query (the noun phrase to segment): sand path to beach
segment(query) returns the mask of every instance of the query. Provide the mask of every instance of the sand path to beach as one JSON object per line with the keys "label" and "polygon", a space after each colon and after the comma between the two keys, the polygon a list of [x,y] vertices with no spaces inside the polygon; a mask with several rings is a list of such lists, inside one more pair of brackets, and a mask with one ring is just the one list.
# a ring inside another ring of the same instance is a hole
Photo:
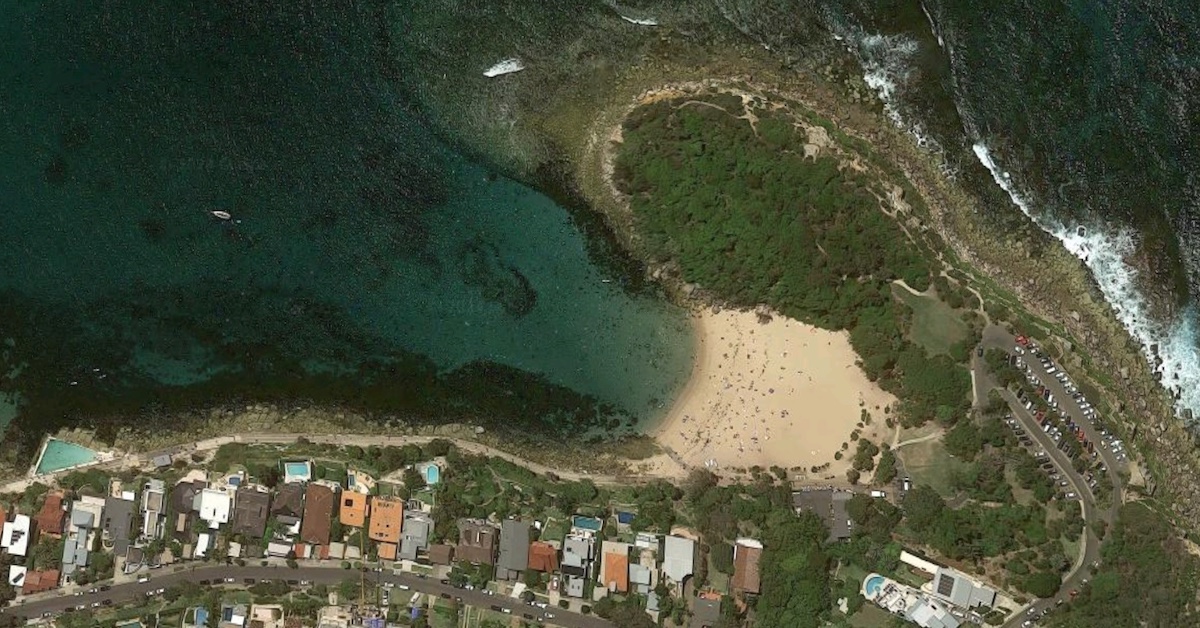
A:
{"label": "sand path to beach", "polygon": [[[765,322],[756,312],[706,309],[693,314],[697,338],[695,362],[691,378],[665,418],[652,433],[658,441],[688,465],[719,470],[776,465],[803,472],[809,480],[826,479],[843,482],[855,445],[850,438],[865,408],[873,418],[861,432],[877,444],[890,440],[891,431],[886,427],[884,409],[896,399],[868,380],[859,367],[847,333],[826,331],[774,314]],[[840,462],[833,459],[845,441],[850,447]],[[826,464],[830,466],[815,473],[810,469]]]}

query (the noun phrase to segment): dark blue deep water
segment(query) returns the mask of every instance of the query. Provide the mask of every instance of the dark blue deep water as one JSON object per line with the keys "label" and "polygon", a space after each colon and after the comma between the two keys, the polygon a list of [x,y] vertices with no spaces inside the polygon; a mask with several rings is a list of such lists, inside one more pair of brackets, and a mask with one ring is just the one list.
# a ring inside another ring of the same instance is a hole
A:
{"label": "dark blue deep water", "polygon": [[537,430],[572,429],[652,416],[686,378],[692,352],[685,314],[653,294],[624,289],[628,260],[612,259],[583,236],[572,213],[546,196],[465,157],[436,137],[398,88],[388,5],[296,2],[139,2],[27,1],[8,6],[0,31],[0,333],[7,398],[22,405],[11,436],[31,441],[40,430],[77,422],[113,429],[177,410],[253,400],[305,400],[432,420],[473,419]]}
{"label": "dark blue deep water", "polygon": [[[81,422],[109,430],[178,410],[254,400],[301,400],[434,420],[487,418],[533,431],[605,426],[652,416],[683,382],[692,351],[685,316],[640,285],[637,265],[621,255],[548,167],[552,155],[525,153],[517,166],[482,161],[525,143],[563,100],[592,97],[623,66],[678,43],[739,42],[769,46],[783,67],[825,63],[831,49],[848,49],[884,98],[888,114],[945,156],[948,172],[992,189],[991,211],[999,221],[1034,221],[1084,257],[1126,325],[1142,343],[1158,345],[1165,383],[1182,392],[1181,407],[1200,406],[1200,360],[1194,324],[1200,273],[1200,163],[1195,136],[1200,118],[1200,4],[1178,0],[1002,0],[986,3],[903,0],[628,0],[520,0],[357,3],[43,0],[9,4],[0,27],[0,387],[0,421],[20,404],[8,442],[29,443],[43,430]],[[525,72],[496,81],[482,79],[482,69],[513,55],[529,63]],[[531,187],[498,174],[520,171]],[[651,28],[620,17],[659,22]]]}

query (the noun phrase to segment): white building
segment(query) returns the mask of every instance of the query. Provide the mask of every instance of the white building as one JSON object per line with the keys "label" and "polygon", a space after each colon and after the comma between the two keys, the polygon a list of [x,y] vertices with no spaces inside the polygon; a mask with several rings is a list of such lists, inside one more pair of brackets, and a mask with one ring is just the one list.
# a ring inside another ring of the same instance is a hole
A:
{"label": "white building", "polygon": [[156,479],[151,479],[144,487],[142,495],[142,506],[143,514],[142,535],[148,539],[155,539],[161,536],[165,519],[165,487],[163,481]]}
{"label": "white building", "polygon": [[200,519],[207,522],[210,529],[215,529],[228,522],[232,508],[232,497],[227,493],[220,490],[205,488],[193,498],[193,507],[198,513]]}
{"label": "white building", "polygon": [[692,539],[674,536],[665,536],[662,569],[662,574],[672,582],[677,584],[682,583],[684,579],[694,573],[695,543]]}
{"label": "white building", "polygon": [[4,548],[10,555],[26,557],[30,540],[31,520],[28,515],[16,514],[12,522],[4,522],[2,536],[0,536],[0,547]]}

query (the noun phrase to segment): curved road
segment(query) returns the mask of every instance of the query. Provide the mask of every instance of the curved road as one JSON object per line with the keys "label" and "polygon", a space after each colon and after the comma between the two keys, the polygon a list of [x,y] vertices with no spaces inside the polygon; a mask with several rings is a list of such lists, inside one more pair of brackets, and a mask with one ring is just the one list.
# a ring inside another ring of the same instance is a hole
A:
{"label": "curved road", "polygon": [[[998,391],[1026,432],[1035,442],[1038,448],[1045,451],[1059,472],[1071,485],[1081,504],[1084,529],[1079,555],[1054,597],[1035,601],[1004,624],[1004,628],[1014,628],[1022,625],[1045,610],[1055,608],[1059,600],[1069,600],[1070,591],[1080,589],[1091,571],[1089,566],[1099,560],[1102,541],[1093,532],[1093,523],[1103,520],[1111,526],[1115,520],[1122,488],[1122,484],[1116,461],[1107,448],[1099,447],[1100,456],[1107,469],[1108,478],[1112,485],[1113,504],[1101,511],[1087,482],[1075,469],[1071,460],[1055,443],[1013,393],[997,386],[988,373],[983,359],[975,355],[972,359],[972,372],[978,372],[978,388],[994,389]],[[1037,359],[1028,359],[1027,363],[1035,375],[1051,392],[1060,403],[1062,412],[1083,427],[1088,439],[1100,444],[1098,432],[1084,416],[1077,403],[1065,390],[1059,381],[1046,373]],[[999,326],[990,326],[984,330],[982,347],[1000,349],[1011,355],[1016,344],[1015,337]]]}
{"label": "curved road", "polygon": [[[284,580],[305,580],[315,584],[338,584],[346,579],[359,577],[359,572],[335,568],[302,567],[295,569],[278,566],[256,566],[205,565],[173,572],[164,570],[153,573],[149,581],[114,585],[108,590],[89,594],[44,598],[0,609],[0,617],[41,618],[44,612],[56,615],[79,605],[87,606],[107,600],[118,606],[126,602],[146,603],[148,592],[180,583],[197,583],[202,580],[235,579],[228,586],[242,588],[250,585],[247,579],[257,581]],[[414,574],[396,574],[385,572],[368,572],[368,580],[408,587],[408,590],[392,589],[391,598],[399,603],[407,603],[406,593],[419,592],[443,599],[461,598],[462,604],[483,608],[497,607],[510,610],[514,617],[531,616],[534,621],[570,628],[611,628],[613,624],[598,617],[583,615],[558,608],[540,609],[510,597],[491,595],[479,590],[470,591],[456,588],[437,580],[422,578]]]}

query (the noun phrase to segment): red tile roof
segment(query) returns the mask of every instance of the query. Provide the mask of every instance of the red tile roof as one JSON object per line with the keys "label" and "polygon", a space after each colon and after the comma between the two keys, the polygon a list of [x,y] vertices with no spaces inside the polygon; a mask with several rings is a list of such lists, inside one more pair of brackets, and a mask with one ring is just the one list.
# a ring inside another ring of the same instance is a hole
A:
{"label": "red tile roof", "polygon": [[335,501],[334,492],[328,487],[317,484],[310,484],[306,487],[304,505],[304,514],[301,527],[300,536],[301,540],[312,544],[323,545],[329,544]]}
{"label": "red tile roof", "polygon": [[628,555],[623,553],[617,553],[609,552],[604,554],[604,581],[602,585],[612,591],[621,592],[627,592],[629,588],[629,581],[628,576],[629,566]]}
{"label": "red tile roof", "polygon": [[734,573],[732,585],[735,592],[760,593],[760,579],[759,564],[763,549],[738,544],[735,548]]}
{"label": "red tile roof", "polygon": [[48,591],[57,588],[60,576],[60,571],[56,569],[38,571],[30,571],[26,573],[25,580],[21,591],[23,595],[28,595]]}
{"label": "red tile roof", "polygon": [[40,532],[55,535],[62,535],[66,516],[63,506],[63,494],[56,492],[48,493],[41,509],[34,519]]}
{"label": "red tile roof", "polygon": [[550,573],[558,570],[558,562],[557,549],[553,546],[547,543],[536,541],[530,544],[528,559],[528,569]]}

